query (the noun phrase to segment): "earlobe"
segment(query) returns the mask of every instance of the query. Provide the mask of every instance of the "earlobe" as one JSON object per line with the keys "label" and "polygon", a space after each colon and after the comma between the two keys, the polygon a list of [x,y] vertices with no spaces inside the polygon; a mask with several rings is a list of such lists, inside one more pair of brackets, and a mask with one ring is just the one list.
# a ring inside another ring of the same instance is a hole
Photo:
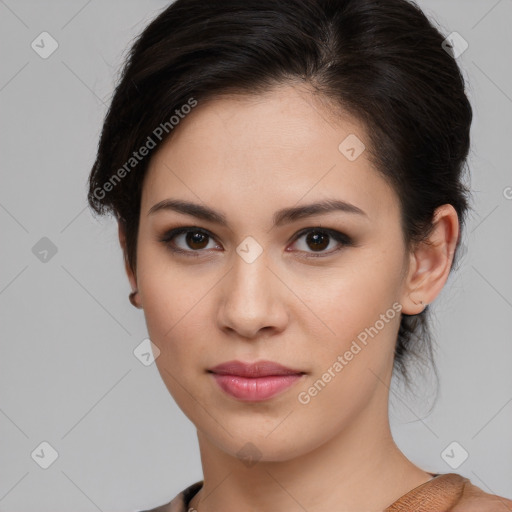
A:
{"label": "earlobe", "polygon": [[435,299],[442,289],[449,275],[456,245],[459,235],[459,226],[457,213],[452,205],[446,204],[436,209],[433,221],[434,227],[428,239],[419,243],[411,257],[410,271],[405,286],[402,311],[406,314],[414,315],[419,313],[430,303]]}
{"label": "earlobe", "polygon": [[132,305],[137,308],[140,309],[142,309],[142,305],[138,302],[136,298],[138,295],[138,290],[134,290],[136,291],[132,291],[129,295],[129,299]]}
{"label": "earlobe", "polygon": [[428,279],[427,268],[424,254],[419,247],[411,256],[411,262],[409,276],[408,274],[404,296],[401,301],[402,307],[402,312],[409,315],[415,315],[421,313],[430,301],[428,293]]}

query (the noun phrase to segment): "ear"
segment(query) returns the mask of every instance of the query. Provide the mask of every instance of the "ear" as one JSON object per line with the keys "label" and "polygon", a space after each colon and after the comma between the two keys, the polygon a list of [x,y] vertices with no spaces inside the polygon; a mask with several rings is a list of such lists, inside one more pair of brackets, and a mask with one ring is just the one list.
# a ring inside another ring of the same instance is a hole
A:
{"label": "ear", "polygon": [[122,249],[125,267],[125,271],[128,277],[132,291],[136,291],[138,288],[136,276],[131,269],[128,262],[126,242],[126,234],[125,227],[124,223],[120,220],[118,220],[118,232],[120,244]]}
{"label": "ear", "polygon": [[[410,264],[401,299],[403,313],[412,315],[420,313],[426,305],[430,304],[439,294],[448,278],[457,242],[460,234],[458,217],[455,209],[449,203],[436,208],[433,221],[434,227],[430,236],[425,242],[420,242],[410,257]],[[423,300],[424,306],[419,302]]]}

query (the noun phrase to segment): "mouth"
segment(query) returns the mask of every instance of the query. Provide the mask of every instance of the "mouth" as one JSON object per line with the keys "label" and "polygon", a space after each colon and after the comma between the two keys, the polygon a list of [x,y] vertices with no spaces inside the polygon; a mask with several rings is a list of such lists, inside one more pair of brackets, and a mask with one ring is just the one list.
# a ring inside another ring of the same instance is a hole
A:
{"label": "mouth", "polygon": [[261,401],[266,400],[288,389],[305,375],[304,371],[293,369],[271,361],[261,361],[253,363],[247,363],[239,361],[229,361],[208,369],[208,371],[222,391],[234,398],[243,401]]}

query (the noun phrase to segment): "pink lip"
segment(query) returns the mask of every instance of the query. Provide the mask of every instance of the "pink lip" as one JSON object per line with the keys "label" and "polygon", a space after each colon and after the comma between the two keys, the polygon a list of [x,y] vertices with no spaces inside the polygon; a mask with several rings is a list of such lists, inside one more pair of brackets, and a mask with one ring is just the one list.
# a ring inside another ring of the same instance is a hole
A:
{"label": "pink lip", "polygon": [[301,378],[304,372],[299,370],[291,369],[270,361],[261,361],[254,363],[246,363],[238,361],[230,361],[211,368],[209,371],[216,382],[224,392],[238,399],[246,401],[258,401],[265,400],[283,391],[288,388]]}
{"label": "pink lip", "polygon": [[228,375],[212,374],[215,380],[221,389],[235,398],[246,401],[258,401],[265,400],[283,391],[301,378],[300,374],[249,378],[232,375]]}

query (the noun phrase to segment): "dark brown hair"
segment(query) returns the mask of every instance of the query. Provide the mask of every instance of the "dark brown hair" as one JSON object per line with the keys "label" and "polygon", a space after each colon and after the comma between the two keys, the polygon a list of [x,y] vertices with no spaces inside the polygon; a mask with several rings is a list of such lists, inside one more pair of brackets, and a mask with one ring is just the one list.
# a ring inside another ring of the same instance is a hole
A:
{"label": "dark brown hair", "polygon": [[[401,0],[176,0],[148,25],[133,44],[104,122],[96,160],[89,178],[88,202],[96,213],[112,212],[125,229],[127,248],[126,256],[131,268],[136,270],[136,250],[143,179],[154,148],[170,137],[177,124],[171,120],[186,112],[184,106],[226,93],[257,94],[280,84],[303,82],[311,87],[322,97],[363,122],[369,137],[367,149],[374,166],[393,186],[399,196],[403,235],[408,248],[428,237],[432,228],[433,213],[438,206],[448,203],[458,212],[461,234],[466,212],[469,207],[469,192],[462,180],[470,144],[471,107],[464,89],[464,80],[454,57],[442,45],[445,38],[413,1]],[[432,351],[427,319],[428,308],[416,315],[402,314],[395,352],[395,366],[407,381],[405,356]],[[151,147],[144,158],[138,154],[138,149]],[[452,268],[461,242],[459,238]]]}

